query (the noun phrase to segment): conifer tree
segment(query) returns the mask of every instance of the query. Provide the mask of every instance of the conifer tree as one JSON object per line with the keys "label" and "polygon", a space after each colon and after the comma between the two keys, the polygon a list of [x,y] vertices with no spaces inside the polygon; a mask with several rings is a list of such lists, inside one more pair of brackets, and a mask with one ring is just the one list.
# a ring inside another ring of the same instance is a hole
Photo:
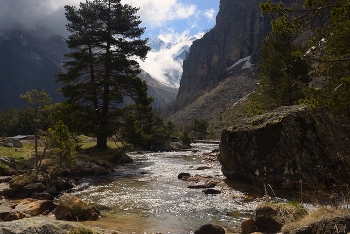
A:
{"label": "conifer tree", "polygon": [[70,129],[89,134],[94,134],[97,138],[97,148],[107,148],[107,138],[125,129],[125,118],[131,114],[137,114],[141,112],[152,112],[151,106],[152,98],[147,96],[147,84],[137,77],[140,71],[136,58],[144,59],[150,48],[146,45],[147,39],[140,39],[145,29],[139,27],[141,22],[136,14],[138,9],[125,4],[121,4],[120,0],[95,0],[81,3],[78,9],[73,6],[65,6],[67,21],[68,19],[67,29],[71,34],[67,41],[68,45],[72,52],[66,56],[70,59],[65,63],[66,73],[58,74],[57,81],[62,84],[62,92],[67,99],[66,103],[70,110],[66,117],[72,121],[69,125]]}
{"label": "conifer tree", "polygon": [[43,90],[39,91],[39,90],[34,89],[31,91],[27,91],[26,94],[22,94],[21,93],[20,98],[28,103],[34,111],[34,133],[35,147],[34,145],[35,152],[35,156],[34,169],[38,169],[39,158],[38,153],[38,128],[40,119],[38,118],[40,110],[41,111],[43,107],[43,106],[51,102],[51,98],[49,94],[48,94]]}
{"label": "conifer tree", "polygon": [[350,31],[350,9],[348,0],[305,0],[303,5],[286,7],[283,3],[275,4],[270,0],[265,1],[267,2],[260,5],[263,14],[271,14],[275,16],[271,23],[274,32],[284,32],[302,34],[302,38],[306,45],[309,49],[302,55],[306,58],[309,59],[313,66],[313,77],[324,81],[322,82],[314,82],[318,86],[312,86],[305,90],[306,97],[304,102],[314,107],[328,108],[340,114],[350,115],[350,49],[349,45]]}
{"label": "conifer tree", "polygon": [[257,89],[252,98],[255,101],[259,100],[261,105],[264,110],[270,110],[278,107],[298,104],[299,99],[304,97],[302,90],[307,86],[310,81],[310,66],[307,60],[300,56],[298,52],[304,50],[299,46],[294,44],[295,36],[285,33],[274,33],[269,34],[263,41],[259,51],[260,55],[258,67],[259,67],[258,78],[259,76],[259,83]]}

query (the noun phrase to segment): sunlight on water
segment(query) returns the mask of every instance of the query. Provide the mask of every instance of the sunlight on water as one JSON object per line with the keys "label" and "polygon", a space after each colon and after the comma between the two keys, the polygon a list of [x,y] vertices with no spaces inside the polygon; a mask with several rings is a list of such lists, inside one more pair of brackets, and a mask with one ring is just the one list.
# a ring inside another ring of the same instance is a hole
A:
{"label": "sunlight on water", "polygon": [[[193,175],[212,176],[219,179],[224,179],[218,162],[212,163],[203,162],[200,156],[205,152],[210,152],[219,145],[196,144],[195,146],[199,151],[195,153],[191,151],[185,152],[153,153],[138,154],[134,153],[129,155],[136,161],[134,163],[116,168],[115,172],[108,176],[90,178],[80,181],[78,186],[74,189],[73,193],[84,200],[97,205],[103,213],[101,219],[94,224],[127,233],[191,233],[200,226],[207,223],[217,224],[225,227],[227,233],[238,228],[245,218],[252,216],[257,202],[243,202],[243,193],[234,190],[223,183],[218,186],[223,194],[215,195],[205,195],[201,189],[190,189],[186,187],[187,182],[177,179],[178,173],[187,172]],[[212,166],[210,170],[197,170],[197,166]]]}

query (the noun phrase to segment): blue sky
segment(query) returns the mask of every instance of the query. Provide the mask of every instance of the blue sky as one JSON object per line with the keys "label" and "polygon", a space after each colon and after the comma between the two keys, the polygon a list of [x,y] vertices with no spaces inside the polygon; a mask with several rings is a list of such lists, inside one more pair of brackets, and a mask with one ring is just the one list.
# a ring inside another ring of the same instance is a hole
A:
{"label": "blue sky", "polygon": [[215,26],[215,19],[218,12],[219,4],[219,0],[122,0],[122,2],[140,8],[139,12],[138,12],[143,22],[142,26],[146,27],[145,37],[152,38],[160,36],[158,35],[171,34],[182,34],[185,32],[190,35],[195,35],[206,30],[208,30]]}

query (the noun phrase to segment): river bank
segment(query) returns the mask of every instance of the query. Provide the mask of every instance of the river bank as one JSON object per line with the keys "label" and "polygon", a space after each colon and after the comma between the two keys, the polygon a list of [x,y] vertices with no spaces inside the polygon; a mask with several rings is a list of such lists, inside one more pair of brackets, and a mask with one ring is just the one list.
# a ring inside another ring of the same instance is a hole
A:
{"label": "river bank", "polygon": [[[209,223],[223,227],[227,234],[242,233],[241,224],[251,217],[255,217],[256,208],[267,200],[266,195],[273,194],[279,197],[278,202],[286,202],[292,198],[290,192],[284,193],[280,191],[267,191],[263,188],[228,180],[222,175],[221,166],[217,159],[217,144],[194,144],[191,150],[176,152],[136,152],[127,154],[133,159],[132,163],[124,164],[117,166],[109,174],[84,177],[78,177],[73,180],[75,187],[66,191],[80,198],[84,201],[95,205],[101,212],[100,218],[94,221],[72,222],[67,222],[67,225],[74,224],[93,227],[103,233],[133,233],[137,234],[166,233],[186,234],[193,233],[201,226]],[[44,222],[52,220],[54,224],[55,217],[51,214],[39,217],[46,217]],[[23,222],[14,220],[12,224],[3,221],[2,225],[9,225],[16,226],[16,222]],[[205,193],[209,190],[215,194]]]}
{"label": "river bank", "polygon": [[[160,232],[164,233],[176,231],[175,233],[189,233],[205,223],[212,222],[219,224],[223,224],[229,220],[234,219],[236,223],[235,226],[239,228],[241,211],[234,211],[234,206],[238,207],[243,205],[238,202],[234,205],[230,204],[233,198],[243,197],[244,193],[233,191],[224,181],[217,158],[218,144],[195,144],[191,150],[174,152],[152,153],[130,153],[129,155],[135,162],[119,165],[113,168],[112,172],[101,175],[78,177],[73,181],[76,187],[67,191],[89,203],[96,205],[101,210],[102,216],[96,221],[87,221],[82,224],[113,230],[123,231],[123,233],[156,233]],[[193,176],[199,175],[219,181],[214,188],[222,193],[217,195],[205,195],[202,188],[187,188],[188,182],[178,179],[178,174],[184,172],[189,173]]]}

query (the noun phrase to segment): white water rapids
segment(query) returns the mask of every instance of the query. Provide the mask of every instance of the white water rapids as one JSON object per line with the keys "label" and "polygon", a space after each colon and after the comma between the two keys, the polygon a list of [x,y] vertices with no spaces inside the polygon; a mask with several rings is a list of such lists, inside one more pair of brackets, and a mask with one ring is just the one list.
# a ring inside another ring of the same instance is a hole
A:
{"label": "white water rapids", "polygon": [[[86,201],[94,204],[101,210],[102,216],[98,221],[85,222],[86,224],[114,230],[124,233],[148,233],[167,233],[184,234],[192,233],[199,227],[204,224],[210,223],[222,226],[226,229],[226,233],[234,233],[239,229],[241,222],[254,214],[254,210],[258,203],[258,199],[248,199],[243,190],[252,191],[243,185],[238,188],[226,180],[222,173],[218,162],[209,162],[203,161],[202,154],[211,152],[214,148],[218,148],[218,144],[193,144],[193,151],[156,153],[131,153],[130,156],[134,159],[133,163],[117,167],[113,173],[107,176],[87,178],[80,181],[72,193]],[[187,189],[187,182],[178,179],[177,175],[182,172],[187,172],[193,175],[209,176],[223,180],[216,188],[223,193],[216,195],[205,195],[201,189]],[[200,166],[210,166],[212,169],[202,170],[196,170]],[[263,193],[263,188],[258,188],[259,192]]]}

